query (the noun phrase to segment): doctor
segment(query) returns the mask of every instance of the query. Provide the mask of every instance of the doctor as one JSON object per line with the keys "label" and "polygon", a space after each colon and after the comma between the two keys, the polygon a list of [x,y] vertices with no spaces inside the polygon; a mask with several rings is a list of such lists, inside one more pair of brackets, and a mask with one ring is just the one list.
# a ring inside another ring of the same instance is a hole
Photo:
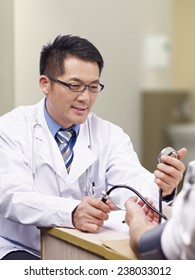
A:
{"label": "doctor", "polygon": [[[74,227],[82,231],[95,232],[100,228],[108,217],[109,212],[116,208],[112,202],[105,203],[101,202],[101,192],[116,184],[130,185],[146,196],[158,201],[159,188],[161,188],[164,200],[168,201],[173,198],[175,188],[181,180],[185,168],[180,160],[166,156],[163,159],[163,163],[158,164],[158,169],[152,174],[141,166],[128,135],[125,134],[121,128],[90,113],[92,107],[98,95],[104,88],[100,81],[100,77],[103,66],[103,58],[95,46],[87,40],[76,36],[66,36],[58,36],[53,43],[49,43],[43,47],[40,59],[40,87],[46,97],[37,104],[32,106],[18,107],[0,118],[0,255],[1,259],[38,259],[40,252],[40,237],[38,227],[50,227],[54,226],[65,227]],[[73,129],[73,137],[69,140],[60,139],[66,129],[71,134],[70,129]],[[65,146],[68,141],[68,149],[62,153],[70,155],[68,161],[62,157],[60,145]],[[181,160],[185,155],[186,149],[182,148],[178,153]],[[128,198],[121,190],[120,195]],[[66,169],[65,162],[68,166]]]}

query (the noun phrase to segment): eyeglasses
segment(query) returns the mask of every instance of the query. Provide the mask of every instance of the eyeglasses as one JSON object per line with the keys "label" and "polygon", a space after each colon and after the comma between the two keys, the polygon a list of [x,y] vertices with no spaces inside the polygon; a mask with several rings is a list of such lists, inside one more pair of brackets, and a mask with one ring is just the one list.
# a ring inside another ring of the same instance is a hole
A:
{"label": "eyeglasses", "polygon": [[98,93],[103,90],[104,86],[103,84],[99,83],[85,84],[80,82],[68,83],[62,81],[55,78],[51,77],[48,76],[49,79],[55,82],[62,84],[64,86],[68,87],[71,92],[79,93],[83,92],[88,88],[91,93]]}

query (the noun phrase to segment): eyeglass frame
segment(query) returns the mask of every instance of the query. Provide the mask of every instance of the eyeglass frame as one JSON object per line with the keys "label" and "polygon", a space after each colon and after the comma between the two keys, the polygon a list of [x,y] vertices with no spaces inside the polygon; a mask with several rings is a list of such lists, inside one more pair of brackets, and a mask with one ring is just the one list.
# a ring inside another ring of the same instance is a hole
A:
{"label": "eyeglass frame", "polygon": [[86,89],[87,88],[88,88],[90,92],[95,94],[100,92],[104,89],[104,85],[98,82],[98,86],[99,84],[100,86],[101,87],[99,91],[95,92],[91,91],[91,89],[92,85],[90,84],[88,84],[80,83],[83,84],[84,88],[81,90],[73,90],[70,88],[73,83],[67,83],[58,79],[48,76],[47,76],[49,79],[55,82],[62,84],[64,86],[68,87],[71,92],[77,93],[81,93],[85,91]]}

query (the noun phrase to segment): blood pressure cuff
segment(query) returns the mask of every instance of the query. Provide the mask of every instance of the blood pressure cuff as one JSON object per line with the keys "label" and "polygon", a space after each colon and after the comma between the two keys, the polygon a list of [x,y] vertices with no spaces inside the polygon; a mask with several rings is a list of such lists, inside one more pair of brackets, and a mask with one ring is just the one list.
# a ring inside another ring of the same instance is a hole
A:
{"label": "blood pressure cuff", "polygon": [[161,236],[166,223],[163,223],[153,229],[146,232],[142,237],[139,242],[138,246],[138,250],[140,253],[141,258],[144,260],[166,260],[166,258],[162,250],[161,243]]}

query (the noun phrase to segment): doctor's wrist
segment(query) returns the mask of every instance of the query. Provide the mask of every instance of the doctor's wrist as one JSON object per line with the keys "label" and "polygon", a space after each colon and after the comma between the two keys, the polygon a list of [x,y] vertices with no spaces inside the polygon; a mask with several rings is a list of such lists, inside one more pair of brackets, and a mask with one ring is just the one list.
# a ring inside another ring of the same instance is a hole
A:
{"label": "doctor's wrist", "polygon": [[77,228],[76,227],[76,223],[75,218],[74,216],[76,211],[78,207],[78,205],[72,212],[72,223],[73,227]]}

